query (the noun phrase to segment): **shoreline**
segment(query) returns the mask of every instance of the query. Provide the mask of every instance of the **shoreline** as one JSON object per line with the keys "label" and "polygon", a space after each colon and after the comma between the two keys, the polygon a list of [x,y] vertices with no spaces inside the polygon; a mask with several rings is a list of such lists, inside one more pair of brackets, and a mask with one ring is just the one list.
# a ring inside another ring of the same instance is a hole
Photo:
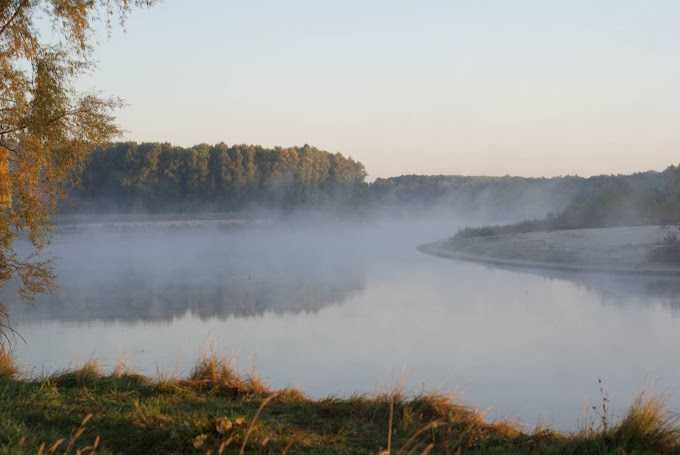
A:
{"label": "shoreline", "polygon": [[680,424],[656,395],[640,395],[620,420],[609,421],[610,416],[595,415],[576,432],[562,432],[543,427],[528,429],[515,422],[504,420],[488,421],[482,411],[462,404],[452,396],[439,393],[423,393],[408,397],[396,388],[382,395],[356,395],[346,398],[330,397],[312,400],[296,389],[271,389],[254,374],[241,377],[228,362],[213,355],[202,358],[187,378],[163,377],[153,380],[120,367],[106,375],[94,361],[79,368],[37,379],[18,378],[12,358],[0,348],[0,453],[44,453],[45,448],[56,447],[61,450],[46,453],[63,453],[65,446],[78,453],[236,453],[385,454],[463,453],[468,454],[537,454],[668,453],[680,453]]}
{"label": "shoreline", "polygon": [[[644,258],[657,244],[642,236],[649,236],[650,229],[658,229],[659,225],[650,227],[622,228],[583,229],[565,231],[541,232],[484,237],[477,237],[458,239],[446,239],[416,246],[419,252],[433,256],[488,265],[528,270],[549,270],[567,272],[643,276],[680,277],[680,266],[674,266],[644,262]],[[598,244],[599,237],[611,230],[612,234],[625,228],[633,233],[621,243],[619,251],[616,244],[603,247]],[[604,255],[613,251],[617,253],[635,249],[635,255],[630,254],[622,259],[615,257],[609,258]],[[546,251],[570,260],[553,261],[537,259],[546,256]],[[573,249],[565,253],[565,246],[558,244],[569,236],[568,247]],[[589,257],[594,259],[589,262],[579,261],[579,257]],[[513,251],[519,253],[516,258],[508,255]]]}

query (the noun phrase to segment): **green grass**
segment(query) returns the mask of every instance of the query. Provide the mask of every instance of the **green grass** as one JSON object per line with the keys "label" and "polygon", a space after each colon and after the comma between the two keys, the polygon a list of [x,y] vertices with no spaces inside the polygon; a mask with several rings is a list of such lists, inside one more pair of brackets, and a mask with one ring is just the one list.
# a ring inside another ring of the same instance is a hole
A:
{"label": "green grass", "polygon": [[80,369],[36,380],[22,380],[13,375],[0,375],[0,454],[47,453],[137,453],[141,454],[196,453],[239,453],[378,454],[382,453],[401,454],[441,453],[460,454],[631,454],[680,453],[680,427],[676,418],[665,410],[662,402],[655,398],[639,398],[622,421],[601,429],[593,428],[576,433],[566,434],[543,429],[527,432],[508,422],[487,422],[480,412],[460,404],[446,395],[430,394],[407,399],[396,393],[373,397],[361,396],[313,400],[294,390],[273,391],[253,377],[243,379],[225,362],[211,355],[201,360],[189,378],[154,380],[118,368],[113,374],[105,376],[93,362]]}

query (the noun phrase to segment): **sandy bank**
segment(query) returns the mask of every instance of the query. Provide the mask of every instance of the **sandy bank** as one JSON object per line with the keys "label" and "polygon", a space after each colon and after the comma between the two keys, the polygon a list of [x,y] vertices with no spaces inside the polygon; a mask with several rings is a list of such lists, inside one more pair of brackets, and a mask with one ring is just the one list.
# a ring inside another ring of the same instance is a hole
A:
{"label": "sandy bank", "polygon": [[680,276],[680,265],[654,261],[654,252],[664,247],[664,237],[671,232],[678,232],[677,228],[669,226],[638,226],[594,229],[565,230],[549,232],[536,232],[483,237],[477,237],[449,239],[419,246],[419,251],[442,257],[506,266],[526,268],[542,268],[555,270]]}

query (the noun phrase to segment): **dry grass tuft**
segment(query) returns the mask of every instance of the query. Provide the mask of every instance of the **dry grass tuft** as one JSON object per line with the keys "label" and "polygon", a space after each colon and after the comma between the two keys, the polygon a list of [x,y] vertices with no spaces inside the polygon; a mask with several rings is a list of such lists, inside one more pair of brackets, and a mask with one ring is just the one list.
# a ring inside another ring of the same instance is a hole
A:
{"label": "dry grass tuft", "polygon": [[468,409],[458,403],[453,395],[441,393],[428,393],[417,396],[413,401],[421,407],[422,411],[427,413],[429,418],[437,418],[448,417],[462,411],[468,411]]}
{"label": "dry grass tuft", "polygon": [[126,377],[135,375],[134,371],[131,369],[125,359],[121,358],[117,362],[112,372],[112,376],[118,378]]}
{"label": "dry grass tuft", "polygon": [[519,425],[515,422],[508,420],[500,420],[498,421],[494,421],[492,425],[495,433],[499,436],[504,439],[510,440],[515,439],[522,437],[523,433]]}
{"label": "dry grass tuft", "polygon": [[17,374],[18,370],[17,366],[11,353],[5,346],[0,345],[0,378],[12,378]]}
{"label": "dry grass tuft", "polygon": [[253,369],[249,373],[244,383],[245,387],[249,392],[254,394],[261,395],[271,394],[272,390]]}
{"label": "dry grass tuft", "polygon": [[301,391],[297,389],[288,387],[279,391],[275,401],[282,402],[298,402],[307,401],[308,397]]}
{"label": "dry grass tuft", "polygon": [[224,359],[217,357],[217,354],[211,353],[202,356],[194,367],[189,377],[190,381],[217,383],[218,382],[230,382],[236,378],[237,376],[232,367],[230,362]]}
{"label": "dry grass tuft", "polygon": [[663,399],[657,396],[645,396],[641,394],[633,403],[624,419],[612,431],[611,437],[616,445],[631,450],[641,449],[652,450],[657,453],[667,453],[680,447],[680,416],[669,412]]}
{"label": "dry grass tuft", "polygon": [[104,376],[100,364],[93,360],[91,360],[84,363],[80,368],[70,371],[54,374],[51,378],[55,384],[62,385],[66,385],[73,384],[79,386],[88,386],[94,384]]}
{"label": "dry grass tuft", "polygon": [[461,404],[457,401],[453,395],[441,393],[428,393],[417,396],[412,400],[412,404],[422,417],[428,420],[433,420],[444,419],[472,425],[480,426],[489,425],[486,421],[484,414],[480,411]]}
{"label": "dry grass tuft", "polygon": [[386,393],[381,393],[376,395],[371,399],[370,395],[365,396],[364,398],[373,401],[377,403],[391,405],[389,404],[393,404],[396,406],[400,405],[407,401],[407,397],[403,391],[399,389],[395,389]]}
{"label": "dry grass tuft", "polygon": [[192,371],[189,378],[191,381],[208,383],[213,384],[230,384],[240,382],[240,378],[233,366],[231,362],[223,358],[218,357],[215,353],[210,353],[202,357]]}
{"label": "dry grass tuft", "polygon": [[447,451],[478,446],[481,441],[492,441],[501,445],[511,445],[521,439],[528,437],[523,432],[518,424],[508,421],[487,422],[484,413],[478,410],[461,404],[451,394],[435,393],[426,393],[418,396],[403,404],[402,421],[412,423],[422,422],[427,423],[416,431],[398,453],[410,453],[418,447],[427,449],[428,439],[437,435],[435,439],[439,441]]}
{"label": "dry grass tuft", "polygon": [[188,380],[188,385],[205,389],[211,389],[219,391],[225,391],[231,395],[236,396],[241,395],[245,387],[244,383],[230,361],[219,357],[216,354],[212,353],[202,357],[193,369]]}
{"label": "dry grass tuft", "polygon": [[231,362],[226,359],[218,357],[215,353],[211,353],[203,356],[193,370],[187,382],[189,385],[212,389],[216,391],[227,393],[234,396],[266,395],[271,393],[271,389],[252,371],[245,380],[241,378]]}
{"label": "dry grass tuft", "polygon": [[95,381],[103,376],[103,372],[100,365],[97,361],[91,360],[86,362],[78,369],[74,371],[74,375],[77,381],[82,384],[86,383],[90,383]]}
{"label": "dry grass tuft", "polygon": [[156,387],[161,391],[165,393],[175,393],[180,392],[183,388],[182,381],[175,376],[170,374],[164,373],[159,372],[156,378],[155,383]]}

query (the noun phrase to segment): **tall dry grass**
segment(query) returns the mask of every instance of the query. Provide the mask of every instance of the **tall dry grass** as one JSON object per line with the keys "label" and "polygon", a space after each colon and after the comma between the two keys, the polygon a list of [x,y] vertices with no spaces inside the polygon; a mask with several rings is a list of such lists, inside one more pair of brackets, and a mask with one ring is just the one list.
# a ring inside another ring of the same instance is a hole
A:
{"label": "tall dry grass", "polygon": [[204,354],[194,367],[188,379],[189,385],[202,387],[224,392],[234,396],[255,395],[267,395],[272,393],[270,387],[258,376],[252,371],[245,379],[240,375],[232,362],[225,358],[220,357],[214,353]]}
{"label": "tall dry grass", "polygon": [[659,396],[648,394],[641,394],[632,404],[627,414],[618,425],[613,428],[608,435],[614,445],[624,447],[630,450],[648,450],[657,453],[669,453],[680,449],[680,415],[669,411],[665,399]]}
{"label": "tall dry grass", "polygon": [[6,346],[0,344],[0,378],[9,378],[14,377],[18,373],[18,369],[15,362],[11,352]]}

